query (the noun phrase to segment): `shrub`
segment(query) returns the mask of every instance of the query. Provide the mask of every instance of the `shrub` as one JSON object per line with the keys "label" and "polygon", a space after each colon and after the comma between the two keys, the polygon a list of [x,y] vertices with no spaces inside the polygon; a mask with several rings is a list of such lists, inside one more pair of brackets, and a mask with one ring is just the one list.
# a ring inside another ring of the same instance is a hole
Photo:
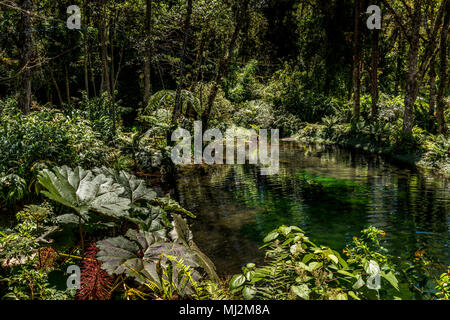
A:
{"label": "shrub", "polygon": [[333,113],[333,109],[339,106],[338,101],[319,93],[319,94],[305,88],[303,80],[304,76],[300,71],[293,70],[289,67],[286,67],[285,69],[277,73],[271,81],[278,83],[276,85],[272,85],[272,101],[274,105],[274,109],[280,113],[288,113],[296,116],[300,121],[312,123],[320,122],[323,117],[331,115]]}
{"label": "shrub", "polygon": [[258,64],[257,60],[252,60],[245,65],[245,66],[240,68],[235,72],[234,77],[226,86],[230,87],[227,96],[232,102],[239,103],[257,98],[256,94],[258,90],[259,84],[255,78],[255,74],[257,70]]}
{"label": "shrub", "polygon": [[74,119],[83,119],[88,121],[90,126],[94,132],[99,133],[98,137],[105,142],[112,143],[116,136],[115,130],[118,126],[119,122],[119,115],[123,113],[125,109],[120,106],[120,102],[113,101],[111,97],[108,96],[106,92],[102,93],[100,96],[89,99],[86,92],[82,92],[82,100],[77,105],[69,106],[64,110],[65,114]]}
{"label": "shrub", "polygon": [[271,103],[263,100],[253,100],[251,101],[247,101],[239,105],[237,111],[233,117],[233,121],[236,125],[247,128],[253,127],[257,127],[263,129],[268,129],[273,127],[275,121],[274,112]]}
{"label": "shrub", "polygon": [[59,165],[65,164],[74,165],[79,164],[87,167],[105,164],[110,161],[111,151],[104,143],[99,140],[100,135],[92,130],[88,121],[78,117],[70,118],[55,110],[42,108],[44,109],[25,115],[18,111],[13,100],[9,100],[5,102],[0,101],[0,105],[3,105],[3,110],[0,116],[0,171],[6,174],[15,173],[29,181],[32,175],[32,167],[39,162],[49,162]]}

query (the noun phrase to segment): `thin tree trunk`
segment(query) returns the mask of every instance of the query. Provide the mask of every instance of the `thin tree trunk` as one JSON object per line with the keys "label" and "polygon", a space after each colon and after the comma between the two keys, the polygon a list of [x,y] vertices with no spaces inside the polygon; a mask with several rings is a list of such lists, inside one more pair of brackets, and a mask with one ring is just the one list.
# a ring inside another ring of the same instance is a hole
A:
{"label": "thin tree trunk", "polygon": [[432,129],[435,118],[436,98],[436,71],[435,60],[434,57],[430,63],[429,78],[429,123],[428,125],[429,129]]}
{"label": "thin tree trunk", "polygon": [[[418,75],[417,67],[419,51],[419,27],[414,27],[411,28],[410,45],[408,63],[408,72],[404,105],[405,107],[403,121],[403,131],[407,134],[411,134],[414,124],[414,106],[417,96],[419,87],[417,73]],[[422,17],[421,2],[416,0],[414,4],[414,16],[412,21],[419,26],[421,25]]]}
{"label": "thin tree trunk", "polygon": [[354,32],[354,54],[353,77],[354,104],[354,122],[358,121],[360,116],[360,76],[361,54],[360,24],[361,2],[360,0],[355,0],[355,9]]}
{"label": "thin tree trunk", "polygon": [[110,32],[110,51],[111,55],[110,60],[110,86],[111,90],[110,103],[110,114],[112,115],[113,123],[113,132],[115,137],[116,131],[116,119],[115,98],[115,90],[114,86],[115,80],[115,68],[114,49],[115,27],[115,18],[112,27],[112,32]]}
{"label": "thin tree trunk", "polygon": [[[83,59],[84,67],[84,75],[85,89],[87,97],[88,99],[89,97],[89,80],[88,61],[88,57],[89,53],[88,49],[87,28],[83,33],[83,43],[84,55]],[[87,14],[84,14],[84,25],[87,26]],[[87,6],[86,1],[83,1],[83,7],[85,11],[87,10]]]}
{"label": "thin tree trunk", "polygon": [[70,85],[69,72],[67,64],[64,65],[65,71],[65,84],[66,92],[67,102],[70,106],[71,103],[70,90]]}
{"label": "thin tree trunk", "polygon": [[144,70],[144,106],[146,106],[150,98],[151,92],[151,45],[152,23],[152,0],[146,0],[146,25],[145,54],[144,61],[145,59]]}
{"label": "thin tree trunk", "polygon": [[21,19],[18,28],[20,32],[19,36],[20,66],[20,74],[18,88],[18,103],[21,110],[25,113],[29,113],[31,109],[31,87],[32,83],[31,56],[31,33],[26,31],[31,29],[31,20],[29,12],[32,10],[32,4],[31,0],[21,0],[20,7],[25,11],[21,11]]}
{"label": "thin tree trunk", "polygon": [[372,55],[371,82],[372,104],[371,116],[372,114],[372,121],[376,121],[378,117],[378,103],[379,99],[378,82],[378,75],[379,53],[379,30],[373,30],[372,47]]}
{"label": "thin tree trunk", "polygon": [[204,34],[202,34],[199,47],[198,48],[195,61],[197,66],[193,83],[191,84],[194,85],[198,82],[201,73],[203,62],[203,57],[205,49],[206,41],[206,35]]}
{"label": "thin tree trunk", "polygon": [[56,90],[58,97],[60,105],[61,106],[62,106],[64,102],[63,99],[61,92],[61,91],[56,80],[54,76],[53,68],[50,65],[50,73],[51,79]]}
{"label": "thin tree trunk", "polygon": [[86,94],[88,98],[90,97],[89,86],[89,80],[88,61],[88,51],[87,40],[86,38],[87,36],[85,31],[84,36],[84,78]]}
{"label": "thin tree trunk", "polygon": [[108,59],[107,38],[107,33],[106,29],[105,29],[100,32],[101,49],[102,71],[102,82],[101,91],[106,92],[107,92],[109,96],[111,94],[110,85],[110,81]]}
{"label": "thin tree trunk", "polygon": [[447,58],[448,60],[447,51],[447,43],[449,23],[450,7],[450,2],[447,2],[447,6],[445,12],[444,23],[441,34],[440,45],[440,83],[438,91],[437,102],[437,107],[436,114],[438,125],[438,132],[442,134],[447,134],[448,127],[445,121],[445,110],[448,106],[444,96],[447,88],[448,83],[448,79]]}
{"label": "thin tree trunk", "polygon": [[403,71],[403,66],[404,62],[403,55],[404,57],[405,47],[404,42],[400,34],[400,38],[398,44],[399,50],[397,58],[396,67],[396,80],[395,91],[396,95],[399,95],[401,91],[402,92],[404,80]]}
{"label": "thin tree trunk", "polygon": [[93,96],[97,96],[97,88],[95,80],[95,74],[93,66],[92,57],[93,56],[89,54],[88,57],[88,61],[90,73],[92,86],[93,92]]}
{"label": "thin tree trunk", "polygon": [[176,93],[174,110],[173,112],[172,123],[175,123],[177,120],[179,111],[181,110],[181,94],[183,86],[184,80],[184,69],[186,61],[187,53],[187,45],[189,38],[191,20],[192,12],[193,0],[188,0],[187,7],[187,14],[184,29],[184,37],[180,69],[179,81]]}
{"label": "thin tree trunk", "polygon": [[107,92],[111,96],[110,77],[109,72],[107,39],[108,39],[107,33],[106,20],[106,5],[103,9],[103,14],[101,18],[101,25],[99,34],[101,47],[101,52],[102,74],[102,79],[101,92]]}

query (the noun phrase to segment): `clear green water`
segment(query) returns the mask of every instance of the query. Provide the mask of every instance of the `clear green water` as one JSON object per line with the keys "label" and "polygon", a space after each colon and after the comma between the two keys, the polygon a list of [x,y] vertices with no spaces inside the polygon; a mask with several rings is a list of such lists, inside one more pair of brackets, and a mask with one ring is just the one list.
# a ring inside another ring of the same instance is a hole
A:
{"label": "clear green water", "polygon": [[263,263],[263,252],[258,249],[261,241],[268,232],[281,225],[297,225],[306,231],[312,239],[318,243],[340,249],[363,229],[371,225],[382,229],[388,234],[382,242],[395,256],[407,256],[424,249],[441,263],[450,265],[450,212],[448,206],[450,198],[450,184],[442,178],[424,175],[402,165],[391,163],[378,156],[336,147],[313,145],[306,146],[295,142],[283,142],[280,146],[280,170],[278,175],[261,177],[259,167],[250,165],[220,166],[209,166],[202,175],[186,173],[178,178],[176,196],[182,205],[198,215],[193,227],[195,239],[200,248],[214,260],[220,274],[227,275],[238,272],[241,266],[248,262]]}

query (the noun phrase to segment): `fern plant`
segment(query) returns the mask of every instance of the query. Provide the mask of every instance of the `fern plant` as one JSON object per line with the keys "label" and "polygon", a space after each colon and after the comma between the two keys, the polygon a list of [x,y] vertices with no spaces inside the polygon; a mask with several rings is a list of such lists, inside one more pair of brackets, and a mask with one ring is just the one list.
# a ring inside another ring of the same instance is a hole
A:
{"label": "fern plant", "polygon": [[[183,259],[164,254],[161,254],[160,258],[157,263],[158,276],[158,280],[156,283],[153,279],[143,275],[144,283],[141,289],[131,288],[127,288],[126,295],[145,300],[149,298],[155,298],[161,300],[166,300],[185,299],[191,297],[197,299],[201,298],[204,294],[203,288],[199,285],[195,270],[191,267],[185,264]],[[163,259],[167,259],[163,265]]]}
{"label": "fern plant", "polygon": [[[142,115],[150,115],[154,112],[163,107],[166,108],[170,108],[175,105],[176,91],[174,90],[161,90],[153,95],[150,99],[145,109],[143,110]],[[200,101],[193,92],[186,90],[181,90],[181,99],[182,103],[181,108],[181,112],[185,115],[187,112],[190,105],[197,113],[201,115],[202,113]]]}

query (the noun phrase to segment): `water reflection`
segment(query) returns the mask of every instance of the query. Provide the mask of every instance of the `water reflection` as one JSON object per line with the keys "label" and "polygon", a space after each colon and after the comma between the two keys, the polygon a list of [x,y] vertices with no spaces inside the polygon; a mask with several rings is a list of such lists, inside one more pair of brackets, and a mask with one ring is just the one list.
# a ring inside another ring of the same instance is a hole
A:
{"label": "water reflection", "polygon": [[340,249],[364,228],[371,224],[388,232],[383,244],[395,255],[411,255],[415,250],[424,249],[445,264],[450,264],[449,185],[444,179],[423,175],[403,166],[384,161],[381,157],[341,148],[316,145],[305,146],[295,142],[287,142],[280,145],[280,170],[278,175],[261,177],[259,167],[246,165],[226,166],[211,166],[203,175],[189,174],[180,177],[177,186],[177,196],[182,205],[197,214],[198,218],[193,227],[196,242],[215,262],[221,275],[236,273],[243,264],[251,261],[262,262],[263,256],[258,247],[262,238],[273,229],[283,224],[301,226],[315,242]]}

